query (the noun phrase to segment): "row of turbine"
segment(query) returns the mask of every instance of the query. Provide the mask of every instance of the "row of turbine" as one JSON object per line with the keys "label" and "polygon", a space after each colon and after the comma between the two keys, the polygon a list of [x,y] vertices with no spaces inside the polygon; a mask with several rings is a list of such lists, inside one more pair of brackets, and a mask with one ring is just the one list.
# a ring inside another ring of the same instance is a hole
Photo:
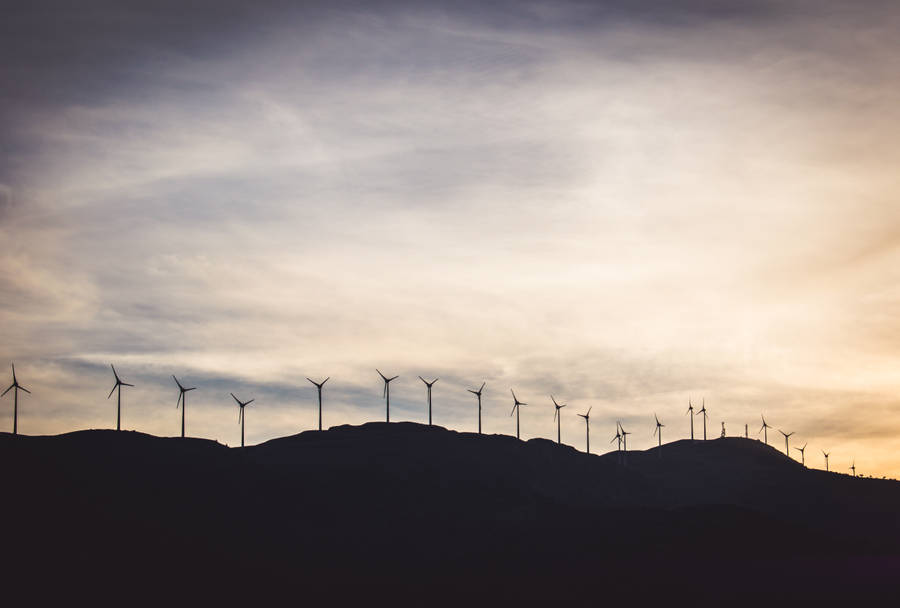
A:
{"label": "row of turbine", "polygon": [[[121,430],[121,390],[123,386],[134,387],[134,385],[121,380],[114,366],[111,364],[115,382],[108,395],[108,400],[115,391],[117,395],[117,412],[116,431]],[[185,437],[186,393],[197,387],[184,387],[175,375],[171,375],[179,391],[176,407],[181,409],[181,437]],[[694,415],[701,416],[703,421],[703,441],[707,440],[707,421],[709,417],[704,398],[701,409],[695,412],[691,400],[685,415],[690,414],[690,438],[694,441]],[[14,363],[12,365],[13,382],[0,396],[6,395],[10,390],[14,390],[13,435],[17,434],[18,391],[31,392],[17,382]],[[383,396],[386,406],[386,422],[390,422],[390,383],[400,376],[387,377],[376,367],[376,371],[383,380]],[[239,408],[238,422],[241,426],[241,448],[245,445],[245,423],[244,408],[255,400],[241,401],[234,393],[230,393]],[[620,421],[616,421],[616,433],[610,442],[617,441],[617,450],[627,451],[627,436],[632,433],[625,430]],[[317,382],[307,377],[308,381],[316,387],[318,400],[318,430],[322,431],[322,390],[325,384],[330,378]],[[428,425],[432,426],[432,388],[439,378],[429,381],[418,375],[426,387],[428,414]],[[554,420],[557,424],[557,442],[561,445],[561,417],[560,410],[568,405],[558,403],[553,395],[549,395],[554,407]],[[478,434],[482,434],[482,391],[487,383],[483,383],[477,390],[466,389],[477,397],[478,409]],[[510,416],[516,415],[516,438],[520,439],[520,421],[519,412],[520,406],[528,404],[519,400],[510,388],[514,403]],[[590,414],[591,406],[585,414],[576,414],[586,421],[586,452],[590,454]],[[658,438],[658,445],[661,449],[662,428],[666,427],[654,413],[655,425],[653,436]],[[789,439],[795,432],[787,433],[779,429],[785,439],[785,453],[790,458]],[[756,436],[762,431],[767,446],[767,431],[770,427],[762,415],[762,425]],[[805,466],[805,451],[807,444],[795,449],[801,453],[801,464]],[[830,454],[823,450],[826,471],[830,470],[828,462]],[[856,470],[854,461],[849,468],[855,477]],[[721,437],[725,437],[725,424],[723,421]],[[749,438],[748,433],[748,425],[745,424],[745,438]]]}

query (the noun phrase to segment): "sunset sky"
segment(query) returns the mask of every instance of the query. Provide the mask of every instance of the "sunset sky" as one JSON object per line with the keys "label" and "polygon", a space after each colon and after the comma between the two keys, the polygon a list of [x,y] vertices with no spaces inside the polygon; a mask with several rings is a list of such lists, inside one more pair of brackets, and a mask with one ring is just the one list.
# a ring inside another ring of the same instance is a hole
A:
{"label": "sunset sky", "polygon": [[[461,431],[476,430],[476,401],[466,390],[485,382],[484,427],[487,433],[515,434],[510,387],[522,400],[522,438],[555,438],[551,393],[563,402],[562,441],[584,450],[583,412],[592,406],[592,450],[608,451],[618,418],[631,433],[628,448],[651,448],[654,411],[665,425],[664,442],[688,436],[687,400],[708,404],[709,435],[758,433],[761,415],[807,448],[807,464],[823,468],[822,448],[831,453],[831,469],[846,472],[853,458],[861,474],[900,477],[900,8],[895,2],[716,2],[712,0],[572,2],[197,2],[110,2],[10,2],[0,22],[0,358],[4,390],[12,360],[29,395],[19,395],[19,432],[45,434],[115,425],[111,362],[134,388],[123,391],[123,428],[169,436],[181,431],[173,373],[196,390],[188,396],[187,434],[239,445],[238,409],[227,393],[257,400],[246,410],[248,444],[309,429],[316,425],[315,390],[304,377],[331,378],[325,389],[325,426],[384,419],[380,369],[392,376],[392,420],[427,421],[422,376],[440,378],[434,389],[434,423]],[[12,394],[0,399],[0,429],[12,431]],[[768,441],[783,450],[784,439],[773,429]]]}

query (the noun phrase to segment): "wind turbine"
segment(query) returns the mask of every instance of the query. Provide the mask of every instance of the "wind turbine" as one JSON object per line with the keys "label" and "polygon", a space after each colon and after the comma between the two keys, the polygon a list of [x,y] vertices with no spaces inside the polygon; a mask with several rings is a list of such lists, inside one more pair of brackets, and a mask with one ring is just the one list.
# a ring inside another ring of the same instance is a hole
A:
{"label": "wind turbine", "polygon": [[[654,431],[653,436],[658,436],[658,447],[662,448],[661,447],[661,430],[665,425],[661,423],[658,419],[657,415],[654,412],[655,424],[656,426]],[[660,455],[661,457],[661,450]]]}
{"label": "wind turbine", "polygon": [[245,423],[244,408],[248,405],[254,401],[254,399],[245,402],[241,402],[233,393],[230,393],[233,398],[237,403],[239,407],[239,422],[241,425],[241,447],[244,447],[244,433]]}
{"label": "wind turbine", "polygon": [[17,436],[17,401],[18,391],[21,390],[29,394],[32,394],[29,390],[21,386],[17,381],[14,365],[12,363],[12,370],[13,382],[0,396],[1,397],[10,391],[14,389],[14,425],[13,434]]}
{"label": "wind turbine", "polygon": [[186,400],[186,392],[193,390],[197,387],[184,388],[173,374],[172,376],[178,387],[180,392],[178,400],[176,404],[176,409],[181,406],[182,410],[181,429],[181,437],[185,438],[185,422]]}
{"label": "wind turbine", "polygon": [[854,460],[849,468],[851,470],[854,477],[856,476],[856,473],[855,460]]}
{"label": "wind turbine", "polygon": [[801,462],[802,466],[805,466],[805,450],[807,443],[805,443],[803,447],[798,447],[793,448],[801,453]]}
{"label": "wind turbine", "polygon": [[685,415],[690,414],[690,436],[691,440],[694,440],[694,409],[691,401],[689,398],[689,407],[687,410]]}
{"label": "wind turbine", "polygon": [[523,405],[527,405],[527,403],[521,402],[517,399],[513,390],[511,388],[511,392],[514,399],[514,405],[510,415],[511,417],[514,412],[516,415],[516,425],[517,439],[521,438],[520,437],[520,433],[519,406]]}
{"label": "wind turbine", "polygon": [[476,391],[471,389],[466,389],[471,393],[477,396],[478,404],[478,433],[481,434],[482,432],[482,424],[481,417],[482,407],[481,402],[482,392],[486,382],[483,382],[480,388]]}
{"label": "wind turbine", "polygon": [[622,436],[622,442],[623,452],[627,452],[627,435],[632,433],[625,430],[617,420],[618,425]]}
{"label": "wind turbine", "polygon": [[764,431],[764,440],[766,445],[768,445],[767,440],[767,429],[772,427],[769,426],[765,420],[764,416],[761,415],[762,423],[762,427],[761,425],[760,431]]}
{"label": "wind turbine", "polygon": [[789,437],[795,433],[793,432],[789,433],[785,433],[780,429],[778,429],[781,434],[785,437],[786,447],[786,454],[790,459],[789,452]]}
{"label": "wind turbine", "polygon": [[427,389],[428,415],[428,425],[431,426],[432,424],[432,388],[433,384],[437,382],[439,378],[436,378],[432,381],[430,383],[420,376],[418,376],[421,381],[426,385]]}
{"label": "wind turbine", "polygon": [[707,421],[709,417],[705,408],[705,397],[702,403],[702,408],[698,411],[698,415],[702,415],[703,425],[703,436],[705,442],[707,439]]}
{"label": "wind turbine", "polygon": [[117,425],[116,429],[117,431],[121,430],[121,386],[127,386],[132,387],[135,385],[121,381],[113,365],[111,363],[111,367],[115,377],[115,384],[108,396],[108,400],[118,388],[117,401]]}
{"label": "wind turbine", "polygon": [[610,443],[617,440],[617,451],[621,451],[622,445],[622,434],[621,436],[618,420],[616,423],[616,432],[615,436],[611,439]]}
{"label": "wind turbine", "polygon": [[322,389],[324,385],[331,377],[328,377],[320,383],[317,383],[308,377],[307,376],[307,380],[313,384],[317,388],[318,398],[318,430],[321,431],[322,429]]}
{"label": "wind turbine", "polygon": [[589,443],[590,436],[589,417],[592,406],[591,406],[585,415],[579,414],[577,415],[585,419],[586,423],[586,453],[590,454],[590,441]]}
{"label": "wind turbine", "polygon": [[389,400],[390,398],[389,383],[394,380],[398,378],[399,376],[388,378],[382,374],[376,367],[376,370],[382,378],[384,382],[384,388],[383,395],[386,399],[386,422],[390,423],[389,422]]}
{"label": "wind turbine", "polygon": [[565,404],[558,404],[555,399],[551,394],[551,399],[555,407],[554,416],[554,420],[557,421],[558,431],[558,444],[561,444],[561,419],[560,410],[567,405]]}
{"label": "wind turbine", "polygon": [[828,457],[829,459],[829,453],[828,453],[823,450],[822,452],[824,456],[825,460],[826,472],[830,471],[829,470]]}

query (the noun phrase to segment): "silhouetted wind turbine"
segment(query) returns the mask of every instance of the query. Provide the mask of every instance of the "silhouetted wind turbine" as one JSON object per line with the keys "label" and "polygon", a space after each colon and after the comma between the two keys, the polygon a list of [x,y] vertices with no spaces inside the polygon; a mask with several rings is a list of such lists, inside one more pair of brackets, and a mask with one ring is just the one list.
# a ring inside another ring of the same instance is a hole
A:
{"label": "silhouetted wind turbine", "polygon": [[14,365],[12,363],[12,370],[13,382],[0,396],[1,397],[10,391],[14,389],[14,425],[13,434],[17,436],[17,401],[18,391],[21,390],[29,394],[31,394],[29,390],[21,386],[17,381]]}
{"label": "silhouetted wind turbine", "polygon": [[585,415],[580,414],[577,415],[585,419],[586,423],[586,453],[590,454],[590,444],[589,440],[590,436],[589,417],[592,406],[591,406]]}
{"label": "silhouetted wind turbine", "polygon": [[565,404],[558,404],[555,399],[551,394],[551,400],[552,400],[555,407],[554,416],[554,420],[557,421],[558,431],[558,444],[561,444],[561,419],[560,410],[567,405]]}
{"label": "silhouetted wind turbine", "polygon": [[432,424],[432,388],[433,384],[437,382],[439,378],[436,378],[432,381],[430,383],[420,376],[418,376],[421,381],[426,385],[427,389],[428,415],[428,425],[431,426]]}
{"label": "silhouetted wind turbine", "polygon": [[[658,447],[662,448],[661,447],[661,430],[665,425],[660,422],[656,414],[654,414],[656,426],[653,435],[658,437]],[[661,456],[661,451],[660,454]]]}
{"label": "silhouetted wind turbine", "polygon": [[117,403],[117,425],[116,429],[117,431],[121,430],[120,426],[121,418],[121,386],[127,386],[132,387],[135,385],[121,381],[113,365],[111,363],[111,367],[115,377],[115,384],[108,396],[108,400],[118,388]]}
{"label": "silhouetted wind turbine", "polygon": [[511,392],[514,399],[514,405],[510,415],[511,417],[514,412],[516,415],[516,425],[517,439],[521,438],[520,437],[520,433],[519,406],[523,405],[527,405],[527,403],[521,402],[517,399],[513,390],[511,388]]}
{"label": "silhouetted wind turbine", "polygon": [[311,379],[307,377],[307,380],[317,387],[317,391],[318,397],[318,430],[321,431],[322,429],[322,389],[324,385],[331,377],[328,377],[320,383],[317,383]]}
{"label": "silhouetted wind turbine", "polygon": [[829,459],[829,453],[828,453],[823,450],[822,452],[824,456],[825,460],[826,472],[830,471],[829,470],[828,457]]}
{"label": "silhouetted wind turbine", "polygon": [[244,408],[248,405],[254,401],[254,399],[245,402],[241,402],[233,393],[230,393],[233,398],[237,403],[239,407],[239,422],[241,425],[241,447],[244,447],[244,433],[245,423]]}
{"label": "silhouetted wind turbine", "polygon": [[383,395],[386,399],[386,422],[389,422],[389,397],[390,399],[389,383],[394,380],[398,378],[399,376],[388,378],[382,374],[376,367],[376,370],[382,378],[384,382],[384,388]]}
{"label": "silhouetted wind turbine", "polygon": [[172,376],[178,387],[180,392],[178,400],[176,404],[176,409],[180,405],[182,409],[181,428],[181,437],[185,438],[185,422],[186,400],[185,395],[187,391],[195,390],[196,387],[184,388],[174,375]]}
{"label": "silhouetted wind turbine", "polygon": [[691,440],[694,440],[694,409],[691,401],[689,398],[689,407],[686,412],[686,415],[690,413],[690,436]]}
{"label": "silhouetted wind turbine", "polygon": [[801,463],[804,467],[805,465],[805,449],[807,444],[805,442],[804,446],[800,447],[795,447],[794,449],[798,450],[801,454]]}
{"label": "silhouetted wind turbine", "polygon": [[611,439],[610,443],[617,440],[617,451],[621,451],[622,445],[622,434],[621,436],[618,420],[616,423],[616,432],[615,436]]}
{"label": "silhouetted wind turbine", "polygon": [[785,433],[780,429],[778,429],[781,434],[785,437],[786,447],[786,454],[790,459],[789,452],[789,437],[795,433],[793,432],[789,433]]}
{"label": "silhouetted wind turbine", "polygon": [[764,416],[761,415],[762,423],[762,427],[761,425],[760,431],[764,431],[764,440],[766,445],[768,445],[767,440],[767,429],[772,427],[769,426],[765,420]]}
{"label": "silhouetted wind turbine", "polygon": [[705,442],[707,439],[707,424],[708,416],[707,411],[705,408],[705,398],[703,399],[701,411],[700,409],[697,414],[702,416],[703,424],[703,436]]}
{"label": "silhouetted wind turbine", "polygon": [[478,433],[481,434],[482,432],[482,422],[481,417],[482,407],[481,403],[482,391],[486,383],[484,381],[480,388],[476,391],[471,389],[466,389],[471,393],[477,396],[478,404]]}
{"label": "silhouetted wind turbine", "polygon": [[628,432],[622,427],[620,422],[617,422],[620,431],[622,436],[622,442],[623,452],[627,452],[627,435],[632,433]]}
{"label": "silhouetted wind turbine", "polygon": [[856,476],[856,473],[855,460],[854,460],[849,468],[851,470],[854,477]]}

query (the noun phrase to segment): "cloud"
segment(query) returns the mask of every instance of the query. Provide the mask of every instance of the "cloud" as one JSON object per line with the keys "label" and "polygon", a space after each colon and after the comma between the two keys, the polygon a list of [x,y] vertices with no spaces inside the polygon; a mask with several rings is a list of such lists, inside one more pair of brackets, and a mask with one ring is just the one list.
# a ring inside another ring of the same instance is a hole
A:
{"label": "cloud", "polygon": [[[511,433],[509,387],[531,404],[522,413],[524,437],[553,436],[551,391],[579,411],[592,406],[599,433],[619,419],[636,427],[635,447],[650,446],[654,410],[674,437],[687,433],[686,400],[703,398],[733,433],[763,413],[811,440],[871,454],[872,470],[896,471],[893,337],[898,333],[896,182],[897,88],[892,78],[900,50],[890,32],[899,12],[889,7],[809,4],[608,2],[420,5],[306,4],[301,6],[195,5],[97,3],[79,11],[53,4],[13,10],[6,22],[0,115],[5,122],[0,195],[0,321],[6,330],[0,357],[20,361],[36,390],[25,427],[42,433],[110,423],[103,391],[113,361],[140,384],[128,395],[128,426],[165,434],[177,431],[171,372],[198,385],[188,428],[221,438],[234,432],[229,391],[257,397],[247,438],[254,442],[314,425],[309,375],[330,376],[326,424],[364,422],[384,415],[376,366],[400,375],[392,405],[400,419],[424,420],[424,390],[415,375],[441,376],[435,395],[437,423],[468,430],[475,424],[470,389],[487,380],[485,428]],[[582,441],[581,419],[565,416],[564,435]]]}

